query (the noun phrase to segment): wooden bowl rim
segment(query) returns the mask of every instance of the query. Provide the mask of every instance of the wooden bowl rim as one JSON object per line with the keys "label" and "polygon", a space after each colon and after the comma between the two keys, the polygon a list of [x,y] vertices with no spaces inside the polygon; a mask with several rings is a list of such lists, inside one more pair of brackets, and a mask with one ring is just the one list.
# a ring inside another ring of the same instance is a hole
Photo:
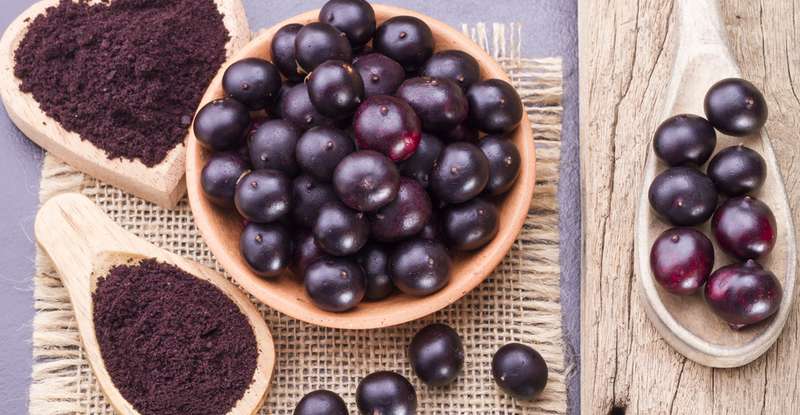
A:
{"label": "wooden bowl rim", "polygon": [[[245,290],[270,307],[299,320],[320,326],[343,329],[370,329],[394,326],[419,319],[442,309],[460,299],[486,279],[503,259],[515,241],[526,220],[532,200],[535,183],[535,147],[532,128],[527,114],[524,110],[521,124],[512,136],[518,146],[523,160],[520,175],[511,192],[506,195],[502,205],[511,204],[512,213],[501,226],[496,238],[487,246],[468,255],[479,265],[452,276],[450,283],[440,291],[428,297],[413,298],[400,294],[394,296],[407,299],[403,302],[388,304],[384,301],[373,303],[369,313],[356,315],[352,312],[330,313],[317,309],[308,299],[279,295],[269,286],[272,282],[261,279],[248,269],[237,248],[232,249],[224,243],[210,218],[220,212],[203,197],[199,178],[203,151],[197,143],[195,135],[191,132],[187,145],[187,161],[186,165],[188,196],[198,229],[222,266]],[[393,6],[373,4],[379,22],[392,16],[405,15],[416,17],[426,22],[435,34],[459,44],[459,48],[475,56],[481,65],[482,73],[511,83],[510,77],[488,53],[460,32],[440,21],[413,11]],[[232,63],[246,56],[266,56],[270,40],[278,29],[289,23],[303,23],[316,20],[319,13],[317,9],[287,19],[261,32],[225,64],[211,83],[198,108],[221,96],[221,79],[226,68]]]}

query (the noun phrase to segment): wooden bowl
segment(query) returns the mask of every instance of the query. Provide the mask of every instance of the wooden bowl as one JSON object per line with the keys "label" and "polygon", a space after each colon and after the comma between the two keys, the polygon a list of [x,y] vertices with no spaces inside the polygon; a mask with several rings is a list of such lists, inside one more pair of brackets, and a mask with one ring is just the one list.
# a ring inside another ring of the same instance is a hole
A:
{"label": "wooden bowl", "polygon": [[[218,208],[205,198],[201,190],[200,173],[210,154],[199,146],[194,136],[190,135],[187,152],[187,183],[189,199],[198,228],[219,262],[243,288],[267,305],[292,317],[321,326],[350,329],[368,329],[397,325],[423,317],[439,310],[458,300],[484,280],[502,260],[514,242],[527,217],[535,182],[535,148],[529,120],[525,113],[520,127],[513,133],[513,140],[520,150],[522,161],[520,176],[514,187],[499,204],[500,216],[499,233],[491,243],[479,251],[455,255],[450,284],[431,296],[421,298],[398,294],[380,302],[364,302],[352,311],[337,314],[321,310],[311,303],[298,279],[286,276],[272,280],[262,279],[251,272],[239,251],[239,239],[242,228],[242,221],[235,211]],[[510,82],[509,77],[485,51],[461,33],[440,21],[405,9],[373,4],[379,24],[391,17],[399,15],[411,15],[424,20],[432,29],[438,50],[459,49],[471,54],[481,63],[482,79],[499,78]],[[247,57],[270,59],[270,46],[272,37],[279,28],[291,22],[305,24],[317,20],[318,10],[314,10],[284,21],[261,33],[228,62],[212,82],[202,101],[200,106],[223,96],[221,81],[224,70],[231,63]]]}

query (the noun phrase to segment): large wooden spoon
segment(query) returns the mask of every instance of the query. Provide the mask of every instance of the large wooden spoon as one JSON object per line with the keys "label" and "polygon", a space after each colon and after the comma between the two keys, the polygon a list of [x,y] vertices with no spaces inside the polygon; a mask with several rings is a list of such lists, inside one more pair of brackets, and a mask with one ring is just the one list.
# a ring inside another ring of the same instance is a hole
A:
{"label": "large wooden spoon", "polygon": [[[795,230],[781,174],[765,129],[761,134],[743,139],[718,134],[718,149],[741,143],[761,154],[767,162],[768,170],[767,182],[755,196],[769,205],[775,214],[779,228],[776,246],[770,255],[762,263],[781,280],[784,291],[784,297],[777,314],[769,320],[740,331],[732,331],[726,323],[712,313],[700,295],[691,297],[679,297],[664,291],[654,279],[649,265],[650,247],[659,234],[670,227],[658,219],[649,206],[648,189],[655,176],[667,167],[655,157],[651,145],[648,154],[636,225],[636,266],[641,297],[648,315],[656,328],[669,344],[688,358],[706,366],[717,367],[737,367],[749,363],[767,351],[781,333],[792,308],[797,291],[796,276],[796,249]],[[703,107],[704,97],[709,88],[720,79],[741,76],[740,71],[727,45],[725,29],[721,20],[717,0],[679,0],[677,4],[679,41],[672,79],[667,89],[666,105],[662,119],[681,113],[704,114]],[[716,267],[731,263],[733,259],[716,249]],[[701,228],[710,236],[709,224]]]}
{"label": "large wooden spoon", "polygon": [[[173,149],[160,164],[150,168],[140,162],[120,159],[110,160],[104,152],[87,141],[82,140],[78,134],[66,130],[56,121],[45,114],[31,94],[23,93],[20,89],[20,80],[14,76],[15,52],[27,32],[30,23],[49,8],[58,4],[60,0],[43,0],[30,7],[10,24],[0,40],[0,95],[11,120],[27,137],[46,150],[77,169],[144,199],[168,208],[173,207],[186,193],[185,174],[185,145],[180,145]],[[224,18],[224,24],[231,35],[226,47],[226,57],[230,56],[250,40],[251,34],[241,0],[214,0]]]}
{"label": "large wooden spoon", "polygon": [[95,289],[98,277],[105,276],[113,266],[136,263],[145,258],[153,258],[176,266],[198,278],[212,283],[233,301],[247,318],[256,337],[258,348],[257,365],[252,382],[243,396],[228,414],[249,415],[257,413],[266,397],[274,369],[275,351],[271,335],[261,314],[243,293],[223,276],[203,266],[156,247],[122,229],[86,197],[76,194],[64,194],[53,198],[43,205],[36,218],[35,233],[37,241],[53,261],[69,294],[86,354],[102,389],[112,405],[119,413],[138,414],[131,404],[124,398],[114,384],[106,369],[96,337],[93,315],[92,293]]}

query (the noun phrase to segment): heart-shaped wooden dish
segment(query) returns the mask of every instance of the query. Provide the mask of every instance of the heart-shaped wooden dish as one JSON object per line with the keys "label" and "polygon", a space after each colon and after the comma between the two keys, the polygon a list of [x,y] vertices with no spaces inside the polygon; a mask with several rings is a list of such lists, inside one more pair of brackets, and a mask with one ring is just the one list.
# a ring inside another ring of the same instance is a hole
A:
{"label": "heart-shaped wooden dish", "polygon": [[[339,314],[323,311],[312,304],[306,295],[303,286],[298,280],[287,275],[274,280],[261,279],[249,270],[239,251],[239,238],[242,228],[241,219],[235,212],[218,209],[203,196],[200,181],[200,173],[210,153],[200,147],[194,137],[189,138],[187,156],[187,183],[189,198],[197,225],[216,258],[244,289],[269,306],[292,317],[321,326],[351,329],[367,329],[397,325],[426,316],[458,300],[484,280],[502,260],[514,242],[524,223],[528,213],[535,183],[535,148],[529,119],[525,114],[522,121],[512,138],[520,150],[522,161],[521,174],[512,191],[507,194],[499,206],[500,214],[500,231],[494,240],[480,251],[455,256],[451,281],[445,288],[430,297],[418,298],[398,294],[386,300],[372,303],[366,302],[349,312]],[[510,82],[509,77],[487,53],[460,32],[443,23],[424,15],[400,8],[373,4],[379,24],[392,16],[409,15],[422,19],[432,28],[438,50],[459,49],[471,54],[480,62],[483,78],[499,78]],[[316,9],[280,23],[262,33],[240,51],[228,64],[246,57],[270,58],[269,52],[272,37],[279,28],[288,23],[307,23],[318,20],[318,13]],[[222,70],[212,83],[200,106],[222,96]]]}
{"label": "heart-shaped wooden dish", "polygon": [[[771,254],[759,262],[778,277],[784,290],[783,300],[776,315],[756,325],[735,331],[713,313],[700,294],[688,297],[673,295],[663,290],[653,277],[649,262],[651,246],[657,237],[670,226],[659,219],[649,206],[648,188],[657,174],[666,169],[666,165],[657,158],[649,145],[642,190],[637,213],[635,255],[641,297],[648,316],[664,339],[680,353],[701,364],[712,367],[735,367],[745,365],[762,355],[777,340],[792,310],[798,287],[796,283],[796,248],[795,231],[789,204],[778,164],[765,129],[759,135],[742,138],[731,137],[718,133],[717,150],[741,143],[761,154],[766,161],[768,170],[766,183],[754,196],[768,204],[775,215],[778,225],[777,243]],[[705,94],[714,83],[727,77],[741,77],[739,69],[728,48],[716,2],[712,0],[679,0],[677,7],[680,23],[676,62],[672,81],[667,91],[667,105],[663,119],[678,113],[704,114],[703,103]],[[715,269],[735,261],[715,246]],[[710,226],[707,222],[699,228],[710,237]]]}
{"label": "heart-shaped wooden dish", "polygon": [[[30,23],[49,8],[57,5],[60,0],[43,0],[30,7],[10,24],[0,40],[0,95],[11,120],[27,137],[46,150],[77,169],[144,199],[171,209],[186,193],[186,184],[184,178],[186,145],[179,145],[171,151],[161,163],[151,168],[138,161],[107,158],[106,153],[89,142],[82,140],[78,134],[66,130],[56,121],[45,114],[31,94],[20,91],[20,80],[14,76],[15,52],[26,34]],[[241,0],[214,0],[224,17],[224,23],[230,34],[230,39],[226,47],[226,57],[230,56],[250,40],[251,35]]]}

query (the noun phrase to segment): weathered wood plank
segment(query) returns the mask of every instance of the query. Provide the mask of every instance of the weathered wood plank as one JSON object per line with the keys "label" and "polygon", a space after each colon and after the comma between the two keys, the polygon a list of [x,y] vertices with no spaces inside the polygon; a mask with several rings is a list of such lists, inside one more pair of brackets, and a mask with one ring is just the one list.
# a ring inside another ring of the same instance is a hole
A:
{"label": "weathered wood plank", "polygon": [[[646,146],[658,122],[674,57],[675,23],[673,1],[629,0],[606,1],[580,0],[579,16],[581,77],[581,155],[583,206],[584,252],[582,296],[582,414],[608,414],[614,407],[625,408],[630,413],[727,414],[791,414],[800,409],[800,311],[795,311],[778,343],[764,356],[744,368],[730,370],[710,369],[697,365],[676,353],[660,338],[644,314],[637,294],[633,266],[634,210],[639,196]],[[800,217],[800,93],[800,0],[723,0],[721,8],[734,53],[745,75],[765,92],[771,110],[767,130],[772,140],[790,197],[796,223]]]}

